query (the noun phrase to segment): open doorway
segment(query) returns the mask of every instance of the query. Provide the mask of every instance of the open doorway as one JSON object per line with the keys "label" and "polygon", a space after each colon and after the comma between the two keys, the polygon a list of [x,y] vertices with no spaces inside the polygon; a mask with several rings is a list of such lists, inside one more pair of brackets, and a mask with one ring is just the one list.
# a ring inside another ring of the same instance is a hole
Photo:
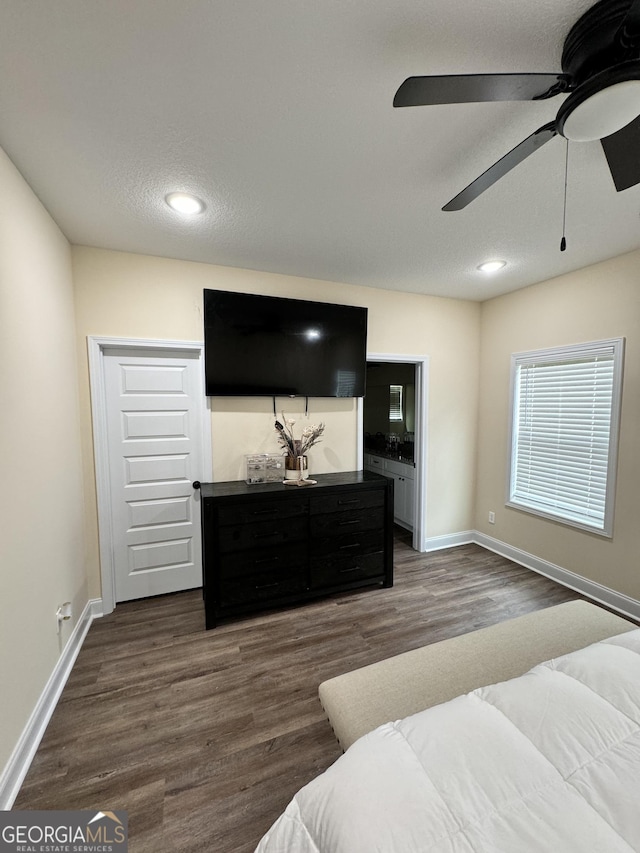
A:
{"label": "open doorway", "polygon": [[425,551],[426,408],[427,358],[369,354],[367,361],[367,385],[366,396],[362,402],[360,422],[363,469],[377,472],[394,480],[394,521],[410,537],[413,549]]}

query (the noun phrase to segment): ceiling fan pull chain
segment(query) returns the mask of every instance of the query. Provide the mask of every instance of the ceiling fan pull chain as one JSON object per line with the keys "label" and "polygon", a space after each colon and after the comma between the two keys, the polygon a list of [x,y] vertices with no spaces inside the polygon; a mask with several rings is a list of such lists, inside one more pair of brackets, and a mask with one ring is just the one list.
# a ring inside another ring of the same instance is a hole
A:
{"label": "ceiling fan pull chain", "polygon": [[568,163],[569,141],[567,138],[566,143],[565,166],[564,195],[563,208],[563,218],[562,237],[560,245],[560,251],[563,252],[566,250],[566,238],[565,234],[566,226],[567,191]]}

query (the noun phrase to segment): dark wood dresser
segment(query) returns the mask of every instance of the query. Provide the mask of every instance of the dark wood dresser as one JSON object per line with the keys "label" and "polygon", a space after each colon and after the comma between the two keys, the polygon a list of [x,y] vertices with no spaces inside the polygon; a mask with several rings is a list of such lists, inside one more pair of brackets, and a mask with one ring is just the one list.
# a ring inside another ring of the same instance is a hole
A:
{"label": "dark wood dresser", "polygon": [[393,586],[393,480],[371,472],[348,472],[316,476],[317,484],[305,487],[285,486],[281,483],[249,485],[242,481],[200,484],[203,557],[203,589],[207,628],[213,628],[220,619],[287,604],[297,603],[328,594],[370,585]]}

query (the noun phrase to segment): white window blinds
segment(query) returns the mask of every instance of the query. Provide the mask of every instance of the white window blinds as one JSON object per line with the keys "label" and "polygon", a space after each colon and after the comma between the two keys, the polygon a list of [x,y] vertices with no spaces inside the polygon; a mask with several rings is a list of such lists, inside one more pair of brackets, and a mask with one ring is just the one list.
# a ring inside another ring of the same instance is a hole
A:
{"label": "white window blinds", "polygon": [[509,504],[610,535],[612,527],[613,493],[622,366],[622,339],[515,355],[512,360],[513,406],[511,472]]}
{"label": "white window blinds", "polygon": [[403,420],[403,385],[389,385],[389,421],[397,422]]}

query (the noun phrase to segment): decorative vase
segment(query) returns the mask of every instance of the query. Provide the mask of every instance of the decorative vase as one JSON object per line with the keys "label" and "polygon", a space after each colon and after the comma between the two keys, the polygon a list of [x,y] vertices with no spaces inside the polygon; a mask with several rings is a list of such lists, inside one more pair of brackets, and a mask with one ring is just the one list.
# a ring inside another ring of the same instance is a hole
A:
{"label": "decorative vase", "polygon": [[284,457],[285,459],[285,479],[296,479],[294,480],[307,479],[309,476],[307,455],[295,456],[288,455]]}

